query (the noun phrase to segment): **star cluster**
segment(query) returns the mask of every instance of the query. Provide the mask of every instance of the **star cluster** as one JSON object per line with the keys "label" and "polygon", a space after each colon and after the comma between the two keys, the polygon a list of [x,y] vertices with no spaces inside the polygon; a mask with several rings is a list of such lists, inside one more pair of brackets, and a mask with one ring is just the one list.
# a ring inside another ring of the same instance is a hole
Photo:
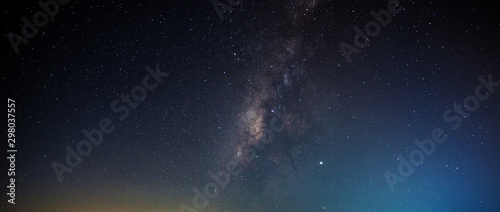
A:
{"label": "star cluster", "polygon": [[[498,2],[398,1],[402,9],[369,43],[347,61],[340,44],[344,42],[356,47],[354,39],[369,21],[379,21],[370,13],[388,9],[388,1],[348,1],[314,0],[265,1],[190,1],[181,2],[143,1],[139,2],[73,0],[59,6],[57,14],[26,43],[19,44],[17,54],[8,37],[10,32],[22,36],[23,16],[29,17],[43,9],[34,1],[16,3],[2,11],[4,38],[2,44],[2,96],[17,100],[17,205],[2,205],[2,211],[184,211],[289,211],[497,211],[500,207],[500,161],[498,140],[500,131],[499,54]],[[438,128],[446,132],[447,141],[437,145],[434,152],[416,165],[411,175],[402,176],[401,165],[415,149],[424,148],[414,143],[432,136],[431,131]],[[82,162],[73,168],[67,164],[68,146],[76,150],[84,139],[93,141],[84,134],[98,128],[107,117],[115,130],[103,134],[102,144],[94,145],[90,154],[81,156]],[[470,110],[463,99],[475,94],[478,83],[484,85],[478,93],[489,96],[469,115],[458,111],[457,103]],[[228,5],[221,19],[215,5]],[[62,165],[67,166],[63,178],[57,177]],[[170,74],[160,77],[152,72],[158,70]],[[460,129],[453,129],[457,119],[462,121]],[[442,113],[448,110],[454,113],[447,118]],[[481,81],[481,77],[490,83],[489,88]],[[394,173],[388,181],[387,172]]]}

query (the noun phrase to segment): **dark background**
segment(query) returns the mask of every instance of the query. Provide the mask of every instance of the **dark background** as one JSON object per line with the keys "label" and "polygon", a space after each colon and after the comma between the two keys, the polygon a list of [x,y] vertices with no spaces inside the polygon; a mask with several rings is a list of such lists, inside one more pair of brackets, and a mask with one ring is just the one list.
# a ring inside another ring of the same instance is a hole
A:
{"label": "dark background", "polygon": [[[21,44],[19,53],[15,54],[6,36],[10,31],[21,35],[21,17],[31,18],[39,8],[36,1],[10,1],[1,7],[1,97],[16,99],[17,158],[16,163],[16,205],[7,204],[7,195],[2,195],[2,211],[177,211],[180,203],[192,206],[193,188],[201,188],[211,180],[207,172],[221,171],[230,158],[246,147],[235,145],[235,140],[253,140],[255,136],[248,128],[264,129],[275,115],[272,111],[287,108],[286,128],[251,162],[242,165],[243,170],[203,211],[499,211],[499,164],[500,96],[496,91],[454,132],[442,118],[442,113],[474,92],[480,75],[492,74],[495,81],[499,79],[499,30],[498,1],[400,1],[406,10],[392,17],[392,22],[348,63],[341,53],[339,42],[352,43],[355,25],[360,27],[373,19],[369,11],[386,8],[386,1],[244,1],[221,22],[210,1],[73,1],[60,6],[59,13],[26,44]],[[96,128],[99,120],[106,117],[113,119],[117,128],[71,173],[65,174],[64,182],[59,182],[51,167],[53,161],[64,162],[66,145],[75,146],[83,137],[80,130]],[[406,156],[417,147],[412,140],[428,138],[435,127],[443,128],[449,137],[412,175],[392,193],[384,177],[384,171],[397,172],[398,155]],[[138,84],[147,73],[144,68],[157,65],[171,74],[123,121],[119,121],[108,105]]]}

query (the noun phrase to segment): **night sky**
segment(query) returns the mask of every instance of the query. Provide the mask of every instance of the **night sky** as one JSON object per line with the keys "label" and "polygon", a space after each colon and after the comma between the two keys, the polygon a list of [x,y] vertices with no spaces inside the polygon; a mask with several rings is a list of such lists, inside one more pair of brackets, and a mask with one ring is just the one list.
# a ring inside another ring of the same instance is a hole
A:
{"label": "night sky", "polygon": [[[104,212],[112,211],[179,212],[183,211],[228,212],[469,212],[500,212],[500,30],[499,1],[395,1],[389,0],[361,1],[307,0],[273,1],[227,0],[205,1],[126,1],[30,0],[2,5],[1,69],[3,164],[2,211],[29,212]],[[15,100],[15,204],[9,203],[9,169],[8,122],[8,98]]]}

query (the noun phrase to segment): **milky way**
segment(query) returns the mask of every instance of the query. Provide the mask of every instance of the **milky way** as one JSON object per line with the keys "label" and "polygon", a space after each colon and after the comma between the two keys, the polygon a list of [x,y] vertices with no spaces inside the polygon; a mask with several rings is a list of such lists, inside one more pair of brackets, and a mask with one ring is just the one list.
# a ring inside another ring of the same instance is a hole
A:
{"label": "milky way", "polygon": [[[43,0],[39,2],[12,2],[3,9],[2,76],[2,95],[16,101],[16,204],[2,203],[2,211],[75,211],[80,212],[123,211],[170,212],[189,207],[193,211],[269,212],[432,211],[497,211],[500,207],[500,161],[498,140],[500,129],[499,42],[498,2],[393,1],[389,0],[363,1],[301,0],[279,1],[145,1],[138,2],[77,1]],[[100,146],[92,146],[91,154],[85,154],[80,144],[90,139],[84,133],[100,127],[100,120],[111,120],[115,131],[105,135]],[[143,96],[140,87],[149,72],[143,68],[158,66],[159,70],[169,73],[156,88]],[[353,55],[350,64],[339,46],[343,42],[351,44],[370,38],[370,45]],[[52,165],[56,161],[62,164],[81,156],[82,162],[59,178]],[[432,146],[428,140],[434,129],[442,129],[448,137],[448,141]],[[381,17],[395,3],[404,8],[397,16]],[[126,119],[119,119],[123,114],[109,105],[117,99],[121,107],[130,109]],[[30,37],[28,42],[12,43],[11,34]],[[389,22],[376,37],[370,32],[381,22]],[[213,3],[230,5],[230,9],[218,14]],[[37,28],[36,37],[21,30]],[[48,23],[43,25],[43,16],[49,9]],[[452,128],[461,120],[460,131]],[[222,180],[230,172],[226,185]]]}
{"label": "milky way", "polygon": [[[301,104],[301,100],[289,98],[304,98],[300,92],[301,87],[304,83],[301,78],[304,77],[306,70],[302,69],[308,57],[314,56],[308,54],[302,44],[304,38],[303,29],[307,18],[307,14],[312,12],[318,1],[296,1],[284,6],[285,10],[284,19],[271,24],[279,28],[283,25],[287,25],[287,32],[289,35],[284,37],[280,35],[283,32],[272,30],[269,34],[271,35],[266,46],[257,54],[266,59],[254,71],[254,75],[246,83],[245,99],[242,105],[242,111],[238,114],[241,118],[239,133],[239,141],[234,147],[234,151],[237,157],[241,159],[240,155],[246,155],[249,147],[255,145],[263,135],[263,128],[269,128],[267,121],[270,116],[276,116],[274,110],[278,111],[284,108],[289,108],[287,113],[295,113],[299,112],[296,104]],[[289,114],[286,117],[282,117],[287,131],[290,136],[300,128],[309,125],[304,119],[294,119],[293,115]],[[293,139],[289,137],[276,142],[290,142],[286,139]],[[285,152],[290,150],[282,150]]]}

